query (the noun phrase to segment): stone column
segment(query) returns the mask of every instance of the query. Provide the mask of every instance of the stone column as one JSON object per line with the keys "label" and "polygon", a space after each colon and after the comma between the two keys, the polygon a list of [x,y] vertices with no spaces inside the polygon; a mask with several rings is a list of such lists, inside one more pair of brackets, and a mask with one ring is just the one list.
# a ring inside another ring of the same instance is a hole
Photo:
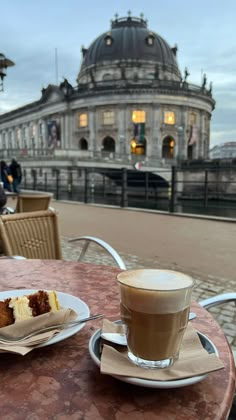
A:
{"label": "stone column", "polygon": [[127,147],[128,139],[126,123],[126,107],[125,105],[117,108],[117,115],[118,133],[117,152],[117,153],[122,159],[126,157],[127,151]]}
{"label": "stone column", "polygon": [[187,117],[188,119],[188,115],[187,108],[184,106],[180,108],[180,117],[178,131],[178,146],[177,153],[175,157],[179,159],[180,160],[186,159],[187,157],[188,139],[186,133],[186,129],[188,124]]}
{"label": "stone column", "polygon": [[59,119],[60,125],[60,137],[61,149],[64,149],[65,147],[65,140],[64,123],[64,114],[61,114]]}
{"label": "stone column", "polygon": [[157,146],[157,137],[155,131],[154,125],[155,121],[154,116],[154,105],[150,106],[149,107],[146,114],[146,127],[148,124],[149,128],[149,134],[147,137],[147,131],[145,126],[146,149],[146,157],[147,161],[150,157],[154,157],[156,155],[155,151],[155,147]]}
{"label": "stone column", "polygon": [[162,109],[160,106],[156,106],[153,111],[153,139],[152,152],[155,159],[162,159],[162,148],[163,134],[162,127],[163,123],[162,118]]}
{"label": "stone column", "polygon": [[64,147],[66,150],[71,149],[72,145],[71,140],[71,114],[69,110],[67,110],[64,117],[64,125],[65,129],[64,131],[65,135],[64,138],[65,140]]}
{"label": "stone column", "polygon": [[[97,134],[96,129],[97,124],[96,123],[96,108],[91,106],[91,107],[88,108],[88,123],[89,135],[89,139],[88,150],[93,152],[93,155],[97,150],[97,146],[99,147],[96,143]],[[99,149],[100,152],[100,147]]]}

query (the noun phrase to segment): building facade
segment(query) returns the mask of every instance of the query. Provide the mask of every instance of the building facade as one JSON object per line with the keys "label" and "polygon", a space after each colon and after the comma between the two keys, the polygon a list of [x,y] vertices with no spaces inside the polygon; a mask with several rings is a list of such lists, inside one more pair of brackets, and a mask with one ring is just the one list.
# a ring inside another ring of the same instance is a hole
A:
{"label": "building facade", "polygon": [[110,29],[102,34],[87,48],[82,48],[83,59],[77,78],[77,86],[73,87],[66,79],[58,86],[50,85],[41,91],[41,98],[37,101],[0,116],[0,154],[4,157],[10,154],[21,157],[37,154],[52,155],[58,158],[66,156],[76,159],[107,159],[120,161],[141,159],[147,163],[158,161],[162,163],[187,159],[203,159],[208,157],[210,136],[210,121],[215,102],[212,96],[212,85],[208,87],[205,74],[201,86],[192,85],[188,81],[189,74],[186,68],[182,76],[177,63],[177,46],[172,47],[158,34],[149,29],[146,21],[142,18],[129,16],[122,18],[116,18],[112,21]]}
{"label": "building facade", "polygon": [[222,144],[214,146],[211,150],[210,148],[209,157],[212,159],[231,159],[236,158],[236,142],[227,142]]}

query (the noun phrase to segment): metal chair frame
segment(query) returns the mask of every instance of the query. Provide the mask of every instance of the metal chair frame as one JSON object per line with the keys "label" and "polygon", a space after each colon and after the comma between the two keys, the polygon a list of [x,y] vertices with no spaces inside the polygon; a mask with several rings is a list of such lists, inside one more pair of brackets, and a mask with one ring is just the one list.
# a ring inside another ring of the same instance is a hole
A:
{"label": "metal chair frame", "polygon": [[[17,259],[23,258],[50,259],[62,259],[62,254],[57,212],[54,209],[50,208],[47,210],[11,214],[0,216],[0,234],[2,242],[3,251],[6,256],[13,256]],[[104,249],[112,258],[118,267],[125,270],[126,267],[122,259],[114,248],[103,240],[92,236],[83,236],[69,240],[70,242],[79,241],[86,241],[79,256],[78,261],[82,260],[91,242],[95,243]]]}
{"label": "metal chair frame", "polygon": [[95,243],[108,252],[114,261],[115,261],[119,268],[126,270],[126,267],[122,259],[115,249],[110,245],[103,240],[95,237],[89,236],[79,236],[81,237],[74,238],[69,240],[69,242],[84,241],[85,243],[82,249],[78,258],[78,262],[79,260],[80,262],[86,253],[91,242]]}

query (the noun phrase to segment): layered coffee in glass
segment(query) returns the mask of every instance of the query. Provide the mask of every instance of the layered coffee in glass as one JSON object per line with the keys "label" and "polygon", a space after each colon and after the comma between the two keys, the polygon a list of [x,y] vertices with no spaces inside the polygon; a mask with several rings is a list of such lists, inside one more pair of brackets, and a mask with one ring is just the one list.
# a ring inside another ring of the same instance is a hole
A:
{"label": "layered coffee in glass", "polygon": [[140,367],[149,368],[163,368],[170,367],[178,357],[184,333],[187,325],[190,308],[192,289],[194,285],[194,280],[190,277],[182,273],[169,270],[147,269],[141,269],[139,270],[128,270],[119,274],[117,278],[120,291],[120,305],[121,319],[126,326],[126,330],[128,347],[128,355],[131,361]]}

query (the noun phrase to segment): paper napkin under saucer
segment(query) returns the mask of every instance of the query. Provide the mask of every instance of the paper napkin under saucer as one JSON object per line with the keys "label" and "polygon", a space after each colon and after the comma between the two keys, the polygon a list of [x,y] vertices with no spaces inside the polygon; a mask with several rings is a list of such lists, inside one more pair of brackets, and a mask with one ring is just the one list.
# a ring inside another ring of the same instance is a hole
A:
{"label": "paper napkin under saucer", "polygon": [[[130,361],[127,355],[127,348],[119,346],[114,347],[111,345],[104,344],[102,350],[101,363],[100,367],[101,373],[111,375],[131,377],[153,380],[165,381],[182,379],[190,377],[202,375],[224,368],[223,364],[216,354],[210,354],[203,348],[197,333],[189,322],[183,340],[179,358],[170,368],[162,369],[146,369],[138,367]],[[102,332],[122,332],[122,326],[111,322],[105,319],[103,322]]]}

